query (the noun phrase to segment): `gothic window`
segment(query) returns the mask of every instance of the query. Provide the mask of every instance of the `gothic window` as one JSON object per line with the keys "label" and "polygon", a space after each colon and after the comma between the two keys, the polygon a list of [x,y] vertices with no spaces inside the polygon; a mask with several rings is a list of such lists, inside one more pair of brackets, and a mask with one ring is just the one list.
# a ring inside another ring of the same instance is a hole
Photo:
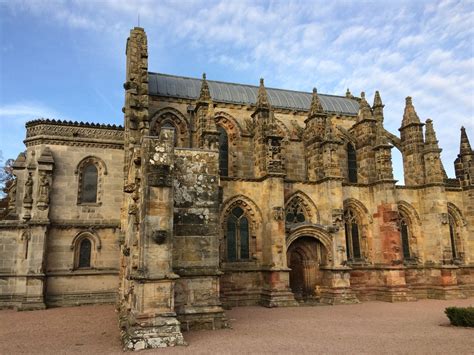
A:
{"label": "gothic window", "polygon": [[226,132],[224,128],[223,128],[219,126],[217,128],[219,135],[219,174],[222,176],[228,176],[228,137]]}
{"label": "gothic window", "polygon": [[101,189],[103,178],[107,173],[105,165],[99,158],[90,156],[83,159],[78,165],[74,173],[78,176],[78,187],[77,204],[94,204],[101,205]]}
{"label": "gothic window", "polygon": [[361,259],[360,236],[360,229],[358,220],[355,213],[351,209],[347,209],[344,214],[345,224],[346,250],[348,260],[353,261]]}
{"label": "gothic window", "polygon": [[301,223],[306,221],[305,210],[304,210],[302,202],[300,198],[293,198],[290,202],[286,208],[285,215],[286,213],[286,224],[287,226],[293,224]]}
{"label": "gothic window", "polygon": [[92,245],[90,240],[86,238],[85,238],[80,242],[79,247],[79,252],[78,259],[77,268],[90,268],[91,266],[91,257]]}
{"label": "gothic window", "polygon": [[93,164],[89,164],[84,167],[82,174],[82,186],[80,199],[81,203],[97,203],[98,172],[97,167]]}
{"label": "gothic window", "polygon": [[409,223],[406,217],[402,215],[400,215],[400,224],[401,242],[403,254],[404,259],[406,260],[411,258],[409,241],[410,235]]}
{"label": "gothic window", "polygon": [[347,143],[347,151],[348,171],[348,176],[349,182],[353,183],[357,183],[357,164],[356,151],[354,147],[351,143]]}
{"label": "gothic window", "polygon": [[227,261],[249,260],[249,253],[249,223],[247,218],[244,213],[243,209],[239,207],[235,207],[228,217],[226,227]]}

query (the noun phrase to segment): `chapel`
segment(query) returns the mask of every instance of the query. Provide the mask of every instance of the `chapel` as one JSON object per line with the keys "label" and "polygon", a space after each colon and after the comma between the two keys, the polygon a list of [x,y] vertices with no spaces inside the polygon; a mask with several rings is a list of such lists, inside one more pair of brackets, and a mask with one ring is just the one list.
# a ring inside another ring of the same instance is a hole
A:
{"label": "chapel", "polygon": [[[398,133],[384,129],[384,104],[378,90],[372,98],[347,92],[342,96],[268,88],[263,79],[255,86],[197,78],[191,78],[148,71],[147,35],[142,27],[133,28],[126,44],[126,76],[124,86],[123,126],[64,121],[42,118],[26,123],[25,151],[20,153],[14,163],[14,181],[9,190],[8,214],[0,221],[0,306],[28,310],[48,307],[106,303],[116,303],[124,349],[135,350],[184,344],[182,332],[192,329],[216,329],[229,326],[224,309],[248,305],[272,307],[325,304],[333,305],[374,300],[393,302],[430,298],[441,299],[474,297],[474,154],[465,129],[461,127],[459,153],[454,163],[456,178],[447,178],[432,119],[420,120],[411,97],[407,97]],[[404,185],[397,185],[393,175],[392,150],[399,150],[403,158]]]}

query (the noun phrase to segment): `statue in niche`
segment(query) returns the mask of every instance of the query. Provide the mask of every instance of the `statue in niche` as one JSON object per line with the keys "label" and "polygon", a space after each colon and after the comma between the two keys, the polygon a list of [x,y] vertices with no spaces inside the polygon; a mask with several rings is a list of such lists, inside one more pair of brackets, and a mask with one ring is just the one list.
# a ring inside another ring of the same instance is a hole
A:
{"label": "statue in niche", "polygon": [[49,203],[49,199],[50,185],[49,179],[46,173],[42,172],[41,174],[40,181],[39,189],[38,206],[41,209],[46,209]]}
{"label": "statue in niche", "polygon": [[30,171],[26,182],[25,183],[25,193],[23,202],[31,204],[33,201],[33,186],[34,184],[32,174]]}

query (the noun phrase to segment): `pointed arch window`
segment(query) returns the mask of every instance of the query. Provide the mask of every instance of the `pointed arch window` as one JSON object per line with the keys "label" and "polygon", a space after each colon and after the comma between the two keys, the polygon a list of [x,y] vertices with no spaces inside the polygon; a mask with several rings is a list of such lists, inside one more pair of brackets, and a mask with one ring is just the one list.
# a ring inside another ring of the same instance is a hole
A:
{"label": "pointed arch window", "polygon": [[359,223],[355,213],[351,209],[347,209],[344,214],[345,226],[346,247],[347,259],[351,261],[361,260],[360,236],[360,232]]}
{"label": "pointed arch window", "polygon": [[349,182],[353,183],[357,183],[357,162],[356,151],[352,143],[348,143],[347,146],[347,152],[348,172],[348,178]]}
{"label": "pointed arch window", "polygon": [[226,245],[227,249],[226,253],[228,262],[229,261],[249,260],[249,253],[249,223],[247,218],[244,213],[243,209],[239,207],[235,207],[228,216],[226,228]]}
{"label": "pointed arch window", "polygon": [[228,137],[226,132],[224,128],[219,126],[217,128],[219,135],[219,174],[222,176],[228,176]]}
{"label": "pointed arch window", "polygon": [[410,243],[409,242],[411,234],[408,220],[405,216],[401,214],[399,220],[400,226],[401,242],[404,260],[408,260],[411,259],[410,247]]}

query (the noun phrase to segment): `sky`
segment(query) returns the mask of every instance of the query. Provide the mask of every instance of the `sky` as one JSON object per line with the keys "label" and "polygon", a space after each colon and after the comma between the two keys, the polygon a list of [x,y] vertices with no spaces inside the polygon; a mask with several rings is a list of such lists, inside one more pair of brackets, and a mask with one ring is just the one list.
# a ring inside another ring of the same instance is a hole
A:
{"label": "sky", "polygon": [[[218,0],[214,1],[90,0],[63,1],[33,0],[0,0],[0,159],[15,158],[24,148],[25,122],[40,117],[89,122],[123,124],[122,108],[124,99],[123,83],[125,79],[125,45],[130,29],[139,24],[147,31],[149,48],[149,71],[193,77],[199,77],[206,71],[208,79],[258,85],[259,77],[265,77],[265,86],[306,91],[316,87],[320,93],[344,95],[348,87],[355,96],[364,90],[371,104],[375,90],[379,90],[385,106],[385,127],[398,136],[406,97],[411,95],[420,120],[432,119],[442,151],[442,160],[449,176],[454,177],[453,162],[459,151],[460,126],[464,125],[474,145],[474,0],[413,1],[272,1]],[[392,149],[396,178],[403,182],[400,152]]]}

